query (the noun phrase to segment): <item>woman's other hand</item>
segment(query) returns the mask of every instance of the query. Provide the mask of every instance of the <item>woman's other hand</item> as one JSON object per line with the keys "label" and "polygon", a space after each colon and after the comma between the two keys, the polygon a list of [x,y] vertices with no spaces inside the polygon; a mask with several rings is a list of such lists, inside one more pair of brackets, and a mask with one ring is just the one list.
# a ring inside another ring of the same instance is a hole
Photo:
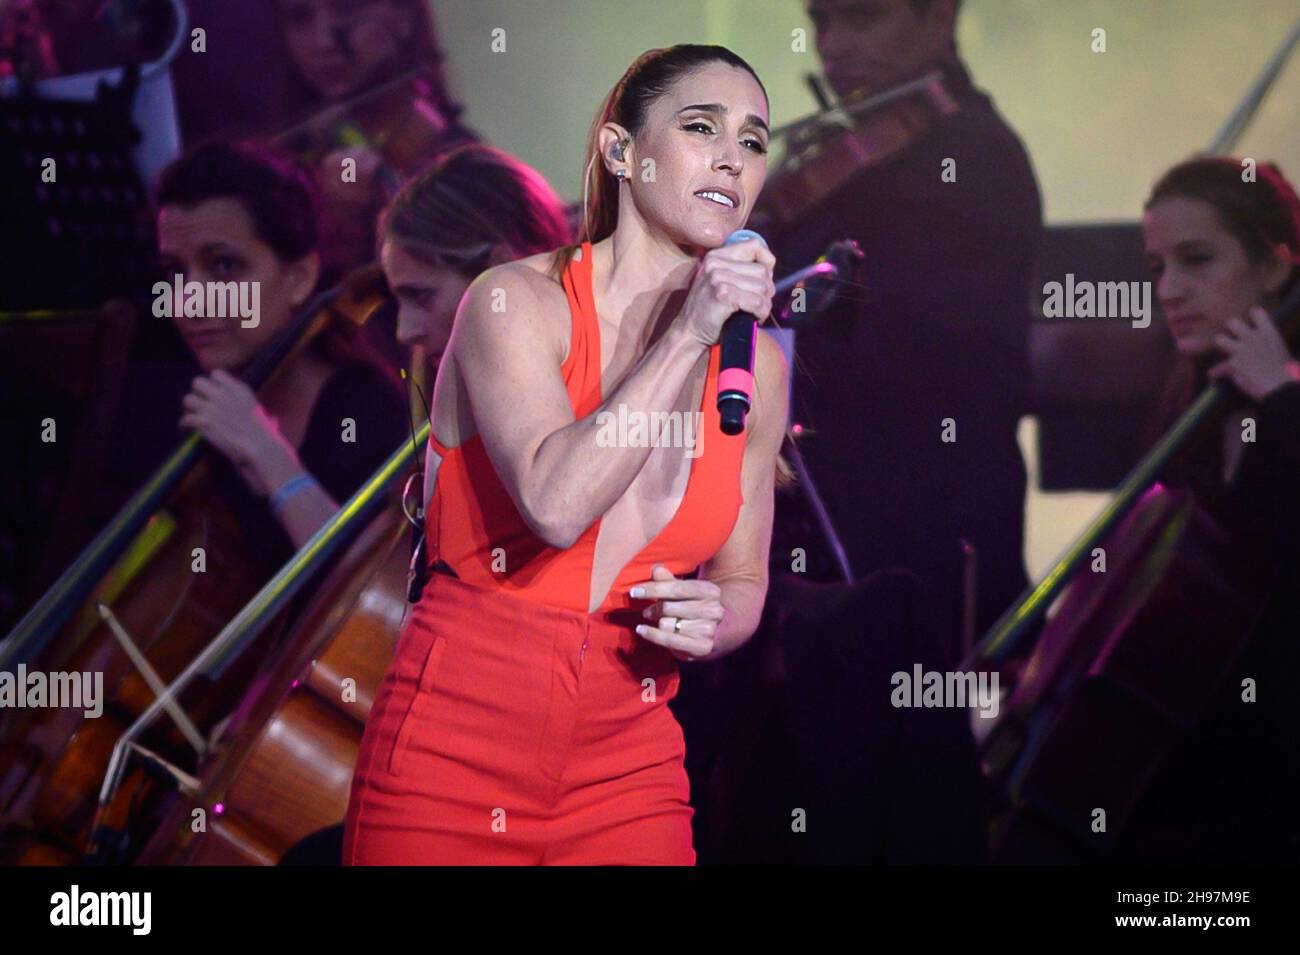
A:
{"label": "woman's other hand", "polygon": [[660,564],[652,569],[652,580],[639,584],[630,591],[632,598],[648,598],[656,601],[642,612],[648,623],[637,626],[636,632],[648,641],[667,647],[679,660],[690,661],[707,658],[714,648],[714,635],[724,615],[720,587],[707,580],[678,578]]}

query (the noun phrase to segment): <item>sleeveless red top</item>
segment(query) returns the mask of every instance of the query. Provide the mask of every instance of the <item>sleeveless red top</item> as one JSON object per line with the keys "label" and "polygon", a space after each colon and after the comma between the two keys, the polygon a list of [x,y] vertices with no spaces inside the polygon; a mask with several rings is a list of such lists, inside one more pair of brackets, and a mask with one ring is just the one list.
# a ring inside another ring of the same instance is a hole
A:
{"label": "sleeveless red top", "polygon": [[[590,599],[592,566],[601,519],[597,519],[568,550],[549,546],[528,528],[497,474],[478,434],[454,448],[444,447],[431,432],[429,441],[441,458],[425,520],[429,561],[443,560],[465,583],[486,589],[499,589],[548,605],[587,612]],[[670,521],[617,575],[597,613],[606,616],[635,606],[627,592],[634,584],[650,580],[652,567],[659,562],[677,576],[686,576],[715,554],[730,535],[742,502],[741,471],[745,434],[730,436],[721,431],[716,402],[720,345],[711,346],[696,443],[703,446],[692,462],[683,499]],[[572,322],[570,351],[560,370],[577,420],[591,414],[601,405],[601,342],[592,289],[590,242],[582,244],[582,258],[571,261],[562,276]]]}

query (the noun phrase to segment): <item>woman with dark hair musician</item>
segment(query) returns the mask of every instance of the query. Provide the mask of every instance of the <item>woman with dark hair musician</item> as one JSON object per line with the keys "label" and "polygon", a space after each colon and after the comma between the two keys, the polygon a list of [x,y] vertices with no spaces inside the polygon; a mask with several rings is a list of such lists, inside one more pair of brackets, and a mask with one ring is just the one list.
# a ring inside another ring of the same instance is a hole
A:
{"label": "woman with dark hair musician", "polygon": [[[334,317],[256,393],[236,376],[285,327],[316,286],[319,267],[317,201],[309,178],[285,159],[264,147],[212,145],[193,150],[165,169],[159,182],[157,228],[161,271],[165,282],[234,283],[258,288],[256,323],[207,315],[185,316],[183,302],[173,302],[168,312],[200,368],[181,409],[180,426],[200,431],[233,467],[246,489],[269,506],[277,549],[284,558],[303,545],[401,441],[407,426],[399,387],[349,321]],[[346,418],[353,421],[353,433],[345,439]]]}
{"label": "woman with dark hair musician", "polygon": [[1260,163],[1253,178],[1246,171],[1254,161],[1209,157],[1190,160],[1168,170],[1154,186],[1144,216],[1145,245],[1159,300],[1181,359],[1156,423],[1166,426],[1206,383],[1215,380],[1232,383],[1232,397],[1167,472],[1168,482],[1193,489],[1233,537],[1261,556],[1275,576],[1244,651],[1208,709],[1162,763],[1120,837],[1120,859],[1172,863],[1300,863],[1300,830],[1294,810],[1300,802],[1300,767],[1295,740],[1300,728],[1294,706],[1300,687],[1300,477],[1300,374],[1294,316],[1285,336],[1269,319],[1269,312],[1300,280],[1300,202],[1294,188],[1274,165]]}

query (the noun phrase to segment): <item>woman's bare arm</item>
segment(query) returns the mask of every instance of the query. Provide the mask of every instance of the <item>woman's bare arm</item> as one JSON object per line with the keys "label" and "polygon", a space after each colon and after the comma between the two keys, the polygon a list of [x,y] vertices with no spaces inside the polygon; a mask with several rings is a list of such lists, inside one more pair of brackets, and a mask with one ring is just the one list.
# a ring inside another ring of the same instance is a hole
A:
{"label": "woman's bare arm", "polygon": [[597,444],[599,413],[625,406],[629,412],[669,409],[707,347],[674,322],[593,414],[575,421],[554,348],[553,316],[543,311],[556,303],[543,299],[536,284],[542,277],[523,266],[509,265],[491,269],[472,284],[459,310],[449,349],[468,395],[474,423],[501,480],[530,528],[552,546],[567,548],[622,496],[649,456],[652,447],[602,447]]}

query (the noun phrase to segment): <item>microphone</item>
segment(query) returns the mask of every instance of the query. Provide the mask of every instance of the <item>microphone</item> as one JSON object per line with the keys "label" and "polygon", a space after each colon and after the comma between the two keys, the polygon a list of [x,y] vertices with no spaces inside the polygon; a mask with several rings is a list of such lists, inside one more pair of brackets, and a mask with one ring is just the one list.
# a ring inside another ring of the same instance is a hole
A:
{"label": "microphone", "polygon": [[[717,402],[723,433],[729,435],[739,434],[744,431],[746,415],[751,406],[756,328],[756,317],[744,311],[736,311],[725,321],[720,338],[721,347]],[[732,232],[724,242],[724,246],[756,238],[766,247],[766,243],[759,234],[746,228]]]}
{"label": "microphone", "polygon": [[849,238],[832,243],[814,265],[787,276],[777,283],[777,293],[783,292],[783,286],[791,286],[797,291],[803,289],[802,309],[796,312],[794,307],[800,298],[793,294],[780,314],[781,327],[810,325],[839,299],[845,286],[852,283],[858,266],[865,256],[857,242]]}

